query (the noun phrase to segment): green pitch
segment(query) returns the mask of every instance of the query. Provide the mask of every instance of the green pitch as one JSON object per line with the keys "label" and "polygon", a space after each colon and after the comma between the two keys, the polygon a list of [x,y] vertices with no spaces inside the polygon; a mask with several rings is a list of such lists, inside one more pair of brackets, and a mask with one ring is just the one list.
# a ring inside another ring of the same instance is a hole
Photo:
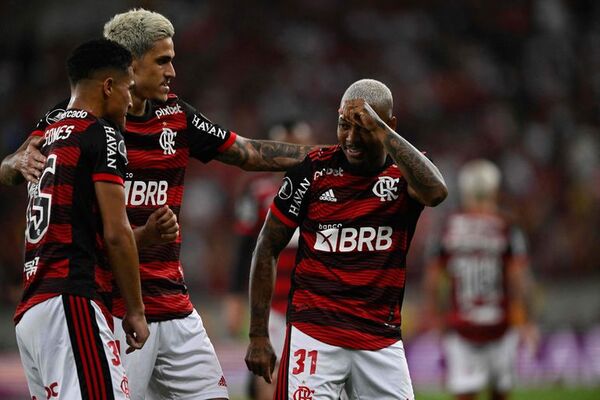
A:
{"label": "green pitch", "polygon": [[[600,400],[600,386],[595,388],[558,388],[532,389],[520,389],[513,392],[509,400]],[[454,399],[449,395],[440,393],[420,392],[416,392],[416,400],[450,400]],[[248,400],[246,397],[232,396],[231,400]],[[489,396],[481,395],[478,400],[488,400]]]}
{"label": "green pitch", "polygon": [[[510,400],[600,400],[600,387],[594,388],[552,388],[550,387],[545,389],[523,389],[515,390],[511,395]],[[452,400],[452,397],[446,394],[439,394],[423,392],[416,392],[416,400]],[[485,400],[489,399],[489,396],[481,395],[478,400]]]}

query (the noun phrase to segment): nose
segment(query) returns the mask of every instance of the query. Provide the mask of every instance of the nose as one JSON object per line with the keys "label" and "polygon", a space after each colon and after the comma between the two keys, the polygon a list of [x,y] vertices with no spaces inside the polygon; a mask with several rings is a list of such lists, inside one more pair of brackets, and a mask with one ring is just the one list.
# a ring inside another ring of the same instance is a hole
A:
{"label": "nose", "polygon": [[167,67],[165,71],[165,76],[169,78],[175,78],[176,76],[176,74],[174,66],[172,62],[169,62]]}
{"label": "nose", "polygon": [[355,125],[351,125],[353,126],[349,129],[346,141],[350,143],[355,143],[359,142],[360,138],[360,134],[359,129],[360,128]]}

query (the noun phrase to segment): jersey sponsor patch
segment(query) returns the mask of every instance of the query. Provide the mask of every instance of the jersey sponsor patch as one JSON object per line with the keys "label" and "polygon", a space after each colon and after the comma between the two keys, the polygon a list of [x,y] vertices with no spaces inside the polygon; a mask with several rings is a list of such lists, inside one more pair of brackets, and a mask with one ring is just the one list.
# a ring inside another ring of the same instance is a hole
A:
{"label": "jersey sponsor patch", "polygon": [[169,185],[166,180],[161,180],[159,181],[125,181],[124,185],[126,198],[126,204],[131,206],[150,205],[163,205],[167,203]]}
{"label": "jersey sponsor patch", "polygon": [[337,199],[334,194],[333,189],[330,189],[325,192],[319,197],[319,200],[329,202],[337,202]]}
{"label": "jersey sponsor patch", "polygon": [[106,135],[107,155],[106,165],[111,168],[117,170],[117,159],[116,157],[119,151],[118,147],[117,137],[117,133],[114,128],[105,125],[103,127]]}
{"label": "jersey sponsor patch", "polygon": [[155,109],[155,114],[159,119],[160,117],[182,113],[184,112],[179,104],[175,104],[174,106],[167,105],[167,106],[160,108]]}
{"label": "jersey sponsor patch", "polygon": [[192,125],[197,128],[197,129],[222,139],[226,139],[225,138],[227,131],[212,123],[198,115],[194,115],[192,119]]}
{"label": "jersey sponsor patch", "polygon": [[376,228],[370,227],[361,227],[357,228],[351,227],[342,228],[338,227],[333,227],[316,232],[316,238],[314,248],[315,250],[325,252],[384,251],[389,249],[392,244],[392,239],[393,229],[388,226],[381,226]]}
{"label": "jersey sponsor patch", "polygon": [[286,200],[290,198],[292,196],[293,190],[293,185],[291,180],[289,177],[285,177],[281,186],[278,192],[278,197],[282,199],[282,200]]}

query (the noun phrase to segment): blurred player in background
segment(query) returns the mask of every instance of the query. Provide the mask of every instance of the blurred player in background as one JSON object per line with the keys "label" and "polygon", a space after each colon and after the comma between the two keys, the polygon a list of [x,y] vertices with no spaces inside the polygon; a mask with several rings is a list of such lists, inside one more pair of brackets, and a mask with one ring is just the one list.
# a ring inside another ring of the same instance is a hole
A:
{"label": "blurred player in background", "polygon": [[148,336],[141,293],[138,259],[134,236],[126,214],[124,185],[126,152],[119,127],[124,125],[126,112],[131,105],[130,89],[133,85],[131,54],[118,44],[104,39],[85,43],[74,50],[67,63],[71,90],[71,99],[60,120],[48,126],[43,133],[45,140],[41,150],[47,161],[39,182],[29,184],[24,271],[24,294],[15,314],[17,341],[32,399],[60,398],[65,399],[128,399],[127,379],[122,364],[110,362],[117,348],[106,298],[111,296],[113,275],[123,295],[125,306],[123,326],[131,352],[142,347]]}
{"label": "blurred player in background", "polygon": [[[213,159],[248,170],[282,171],[300,163],[311,147],[277,142],[247,139],[213,123],[191,106],[170,92],[170,84],[175,75],[173,60],[175,56],[173,41],[174,29],[170,21],[160,14],[142,9],[135,9],[115,16],[104,26],[104,36],[121,44],[133,54],[133,66],[135,85],[132,91],[132,107],[128,113],[124,135],[128,149],[129,161],[125,183],[128,217],[133,227],[142,226],[153,212],[168,204],[178,217],[184,192],[184,176],[191,156],[205,163]],[[180,260],[181,236],[174,241],[140,250],[140,269],[146,317],[150,323],[151,338],[142,352],[136,352],[124,357],[123,361],[130,378],[131,399],[155,398],[202,399],[228,398],[227,384],[212,344],[207,335],[200,317],[191,303]],[[33,181],[39,179],[39,165],[43,160],[35,149],[31,137],[18,151],[4,160],[0,177],[2,181],[16,182],[24,177]],[[119,319],[124,317],[124,304],[120,294],[116,291],[113,313]],[[117,330],[116,335],[125,341],[124,332]],[[46,120],[55,115],[56,111],[50,111]]]}
{"label": "blurred player in background", "polygon": [[[256,244],[256,240],[267,214],[269,207],[281,184],[282,175],[273,173],[252,174],[244,183],[243,191],[237,198],[235,209],[236,220],[234,228],[237,236],[237,252],[230,280],[230,289],[225,302],[227,323],[230,333],[236,337],[240,334],[247,319],[248,280],[250,269],[251,254]],[[276,355],[280,357],[283,346],[286,325],[285,316],[291,282],[291,272],[294,265],[298,243],[298,230],[283,251],[279,255],[274,293],[271,305],[271,317],[269,321],[270,336]],[[272,127],[268,137],[273,140],[302,144],[312,144],[312,130],[306,122],[290,120]],[[273,399],[274,384],[268,384],[263,380],[251,374],[249,385],[249,394],[252,399],[261,400]]]}
{"label": "blurred player in background", "polygon": [[[499,169],[492,163],[486,160],[473,160],[461,167],[458,179],[462,209],[448,217],[443,228],[442,234],[426,270],[424,284],[426,295],[426,308],[425,319],[434,325],[445,329],[444,347],[447,367],[447,387],[455,395],[457,400],[475,400],[481,391],[491,386],[493,400],[505,400],[514,383],[515,360],[519,338],[510,325],[517,323],[527,344],[534,347],[537,341],[537,331],[529,321],[529,297],[531,293],[526,245],[524,235],[507,216],[499,210],[498,197],[501,175]],[[441,314],[442,307],[439,294],[445,277],[449,280],[450,303],[446,315]]]}
{"label": "blurred player in background", "polygon": [[299,226],[300,232],[298,254],[292,276],[292,286],[287,314],[287,333],[280,364],[275,399],[338,399],[343,389],[353,399],[415,399],[403,347],[400,328],[407,252],[423,206],[436,206],[447,196],[447,190],[443,178],[433,163],[395,131],[396,119],[392,114],[393,102],[391,91],[381,82],[365,78],[352,84],[341,98],[337,129],[338,145],[312,151],[299,166],[288,172],[271,207],[259,236],[252,262],[250,282],[251,319],[246,363],[250,370],[270,383],[276,357],[270,341],[268,327],[277,259]]}

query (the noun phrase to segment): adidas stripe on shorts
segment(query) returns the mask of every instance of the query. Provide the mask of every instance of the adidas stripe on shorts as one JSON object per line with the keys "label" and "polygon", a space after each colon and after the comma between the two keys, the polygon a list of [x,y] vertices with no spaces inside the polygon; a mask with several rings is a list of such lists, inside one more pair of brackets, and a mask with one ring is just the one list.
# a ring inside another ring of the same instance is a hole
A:
{"label": "adidas stripe on shorts", "polygon": [[83,297],[63,294],[40,303],[27,310],[16,326],[16,337],[32,400],[60,399],[69,400],[87,399],[92,400],[115,400],[128,399],[128,381],[123,367],[120,363],[114,336],[101,309],[95,302]]}

